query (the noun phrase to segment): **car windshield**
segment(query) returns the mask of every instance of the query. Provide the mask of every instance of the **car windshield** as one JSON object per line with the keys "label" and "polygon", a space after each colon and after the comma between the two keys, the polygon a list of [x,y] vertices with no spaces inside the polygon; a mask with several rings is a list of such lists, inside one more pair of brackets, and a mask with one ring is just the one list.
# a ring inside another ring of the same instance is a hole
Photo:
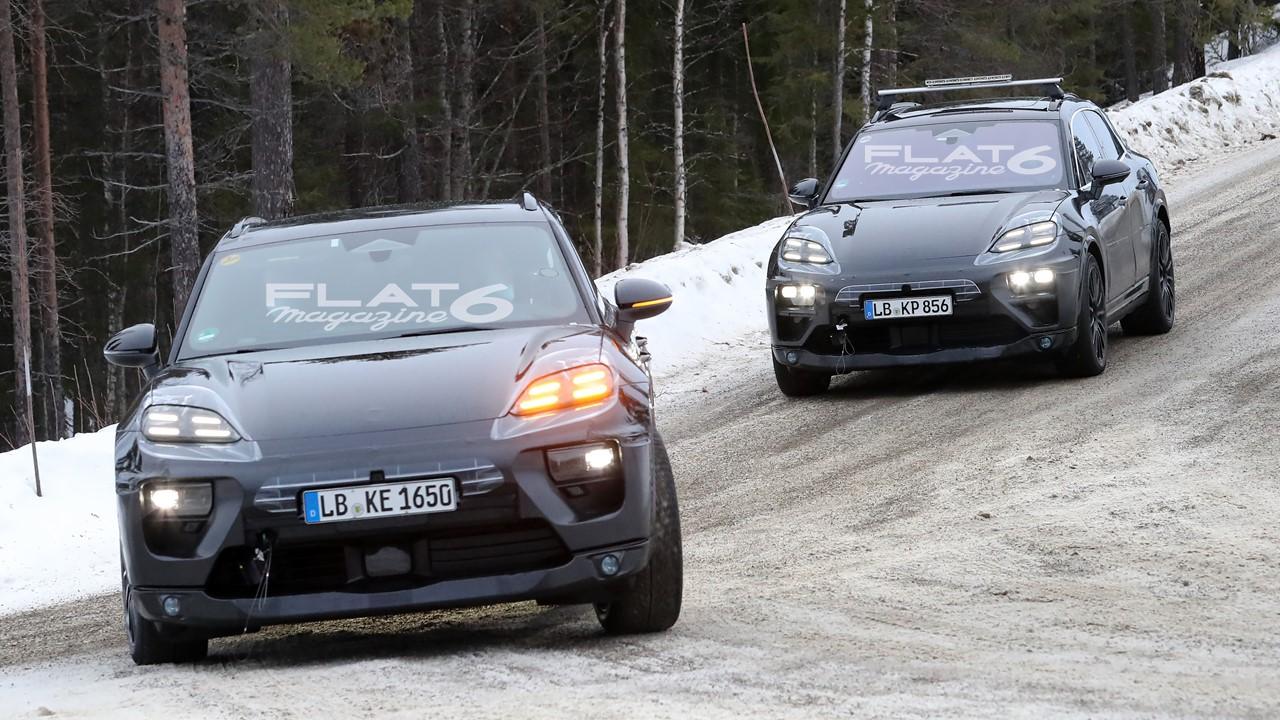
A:
{"label": "car windshield", "polygon": [[886,126],[861,133],[846,158],[828,194],[827,202],[848,202],[860,200],[895,199],[975,194],[982,192],[1014,192],[1061,187],[1064,180],[1064,165],[1058,126],[1054,122],[1034,120],[1000,120],[985,122],[948,122],[902,127]]}
{"label": "car windshield", "polygon": [[331,235],[216,253],[213,259],[182,343],[181,359],[255,350],[454,331],[588,321],[585,307],[558,245],[546,225],[505,223],[402,228]]}

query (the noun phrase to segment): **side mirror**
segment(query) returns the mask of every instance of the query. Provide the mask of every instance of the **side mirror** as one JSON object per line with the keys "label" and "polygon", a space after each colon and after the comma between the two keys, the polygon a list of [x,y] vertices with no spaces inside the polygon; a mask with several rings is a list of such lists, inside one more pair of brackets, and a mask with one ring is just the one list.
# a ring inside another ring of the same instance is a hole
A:
{"label": "side mirror", "polygon": [[666,285],[656,281],[640,278],[626,278],[619,281],[614,288],[615,304],[617,308],[616,325],[621,332],[628,335],[637,321],[657,316],[669,308],[673,300],[672,293]]}
{"label": "side mirror", "polygon": [[121,330],[108,340],[103,351],[105,359],[111,364],[123,367],[141,368],[150,375],[150,372],[159,366],[160,362],[155,326],[148,323],[135,325]]}
{"label": "side mirror", "polygon": [[1131,174],[1131,169],[1124,161],[1109,159],[1095,161],[1092,170],[1092,180],[1096,189],[1100,189],[1107,185],[1122,181]]}
{"label": "side mirror", "polygon": [[808,178],[795,183],[789,191],[789,198],[792,203],[798,206],[806,208],[812,208],[816,204],[820,191],[820,184],[818,179],[814,178]]}

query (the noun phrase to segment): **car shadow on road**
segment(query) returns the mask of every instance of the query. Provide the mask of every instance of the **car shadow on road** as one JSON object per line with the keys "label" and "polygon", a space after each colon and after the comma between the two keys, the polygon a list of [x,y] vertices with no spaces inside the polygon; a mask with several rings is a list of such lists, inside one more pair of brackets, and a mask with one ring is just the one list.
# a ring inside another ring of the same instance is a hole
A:
{"label": "car shadow on road", "polygon": [[[834,378],[829,393],[819,396],[819,400],[834,401],[905,398],[936,393],[989,393],[1016,392],[1031,387],[1048,387],[1076,381],[1060,374],[1051,359],[1034,357],[1007,360],[858,371]],[[1108,335],[1112,353],[1132,341],[1116,328]]]}
{"label": "car shadow on road", "polygon": [[531,602],[508,605],[355,619],[266,628],[258,633],[212,641],[206,665],[236,665],[247,662],[275,666],[306,666],[389,658],[428,659],[495,649],[555,651],[596,647],[604,651],[616,641],[603,635],[589,606],[540,607]]}

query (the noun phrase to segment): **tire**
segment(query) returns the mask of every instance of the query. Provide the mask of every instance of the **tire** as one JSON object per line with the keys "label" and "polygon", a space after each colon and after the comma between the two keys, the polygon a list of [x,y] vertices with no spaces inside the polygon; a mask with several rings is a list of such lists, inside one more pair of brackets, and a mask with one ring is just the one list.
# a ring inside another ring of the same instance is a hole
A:
{"label": "tire", "polygon": [[652,465],[653,514],[649,561],[643,570],[625,581],[608,603],[596,603],[596,616],[607,635],[621,635],[661,632],[673,626],[679,617],[682,601],[682,546],[677,495],[668,456],[660,436],[654,433]]}
{"label": "tire", "polygon": [[1174,325],[1176,305],[1175,296],[1174,269],[1169,232],[1162,222],[1158,224],[1156,241],[1154,245],[1148,295],[1142,306],[1121,320],[1121,325],[1127,335],[1156,335],[1168,333]]}
{"label": "tire", "polygon": [[208,653],[208,638],[187,635],[172,636],[162,631],[157,624],[146,619],[138,612],[132,594],[132,588],[122,562],[122,596],[125,630],[131,656],[136,665],[146,665],[195,662],[204,659]]}
{"label": "tire", "polygon": [[1078,331],[1076,341],[1058,361],[1059,372],[1070,377],[1089,377],[1101,374],[1106,369],[1108,344],[1107,332],[1109,325],[1106,314],[1106,289],[1101,267],[1093,255],[1088,253],[1084,266],[1079,300]]}
{"label": "tire", "polygon": [[828,390],[832,374],[810,371],[788,367],[780,363],[774,357],[773,367],[777,384],[782,393],[789,397],[805,397],[818,395],[824,393]]}

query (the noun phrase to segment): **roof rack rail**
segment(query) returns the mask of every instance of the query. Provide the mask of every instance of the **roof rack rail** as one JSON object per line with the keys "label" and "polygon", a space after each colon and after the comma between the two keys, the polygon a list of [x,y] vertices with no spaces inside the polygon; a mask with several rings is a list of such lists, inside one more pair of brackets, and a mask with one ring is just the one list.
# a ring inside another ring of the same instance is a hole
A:
{"label": "roof rack rail", "polygon": [[245,232],[250,228],[257,225],[265,224],[267,221],[260,217],[252,216],[243,218],[234,225],[231,230],[227,233],[227,237],[234,238],[239,236]]}
{"label": "roof rack rail", "polygon": [[520,199],[520,203],[523,209],[527,211],[535,211],[539,209],[539,204],[537,200],[531,192],[523,191]]}
{"label": "roof rack rail", "polygon": [[909,94],[922,94],[961,90],[1038,86],[1045,87],[1047,96],[1051,99],[1060,100],[1064,98],[1065,94],[1061,87],[1063,77],[1020,80],[1014,80],[1011,75],[998,75],[975,76],[956,78],[926,80],[923,87],[883,89],[878,92],[879,101],[877,109],[881,111],[887,110],[895,103],[894,99]]}

